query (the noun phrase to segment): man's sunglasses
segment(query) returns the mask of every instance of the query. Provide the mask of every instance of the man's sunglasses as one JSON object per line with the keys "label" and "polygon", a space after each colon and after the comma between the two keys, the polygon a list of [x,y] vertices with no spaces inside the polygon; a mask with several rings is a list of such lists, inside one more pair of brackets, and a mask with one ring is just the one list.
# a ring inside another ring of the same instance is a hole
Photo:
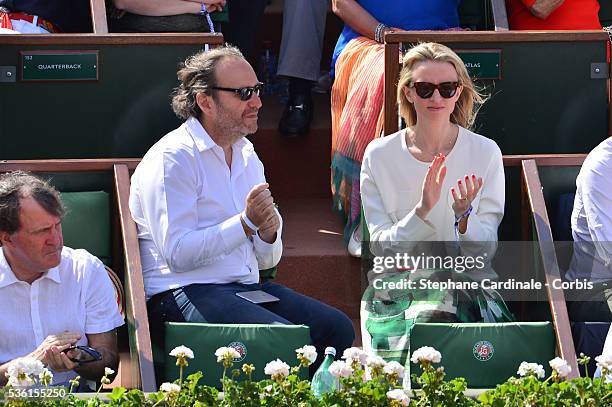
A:
{"label": "man's sunglasses", "polygon": [[460,85],[459,82],[444,82],[439,84],[435,84],[428,82],[414,82],[412,86],[414,87],[418,96],[424,99],[429,99],[437,88],[442,97],[447,99],[453,97],[456,93],[457,89]]}
{"label": "man's sunglasses", "polygon": [[211,89],[225,91],[232,92],[239,96],[241,101],[249,101],[254,93],[259,97],[262,90],[263,90],[264,84],[260,82],[255,85],[256,86],[237,88],[215,87],[211,87]]}
{"label": "man's sunglasses", "polygon": [[80,364],[88,363],[98,361],[102,359],[102,355],[96,350],[88,346],[71,346],[63,351],[68,357],[72,362]]}

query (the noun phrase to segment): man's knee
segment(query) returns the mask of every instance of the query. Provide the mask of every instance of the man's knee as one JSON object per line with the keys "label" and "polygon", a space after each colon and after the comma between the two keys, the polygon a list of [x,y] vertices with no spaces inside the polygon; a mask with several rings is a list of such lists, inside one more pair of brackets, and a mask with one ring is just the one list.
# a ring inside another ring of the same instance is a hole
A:
{"label": "man's knee", "polygon": [[323,329],[322,336],[330,335],[330,339],[344,343],[352,344],[355,337],[355,331],[352,323],[348,316],[341,311],[334,308],[332,308],[333,311],[329,312],[320,320]]}

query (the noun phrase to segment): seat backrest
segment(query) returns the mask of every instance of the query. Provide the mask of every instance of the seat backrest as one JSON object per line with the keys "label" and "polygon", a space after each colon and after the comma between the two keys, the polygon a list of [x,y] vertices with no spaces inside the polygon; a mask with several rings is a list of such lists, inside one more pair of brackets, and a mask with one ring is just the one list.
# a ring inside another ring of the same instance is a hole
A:
{"label": "seat backrest", "polygon": [[67,211],[66,215],[62,222],[62,227],[65,245],[74,248],[84,248],[108,266],[112,264],[111,233],[111,224],[110,215],[111,211],[109,193],[104,191],[86,191],[82,192],[65,192],[60,194]]}
{"label": "seat backrest", "polygon": [[[252,380],[262,380],[268,378],[264,373],[264,368],[267,363],[278,358],[293,366],[297,365],[295,349],[311,343],[309,327],[302,325],[233,324],[170,323],[166,323],[165,334],[165,346],[164,377],[158,381],[173,381],[177,378],[179,373],[175,358],[168,355],[174,347],[184,345],[197,352],[193,361],[190,360],[189,365],[184,374],[200,371],[205,373],[200,383],[218,387],[224,370],[222,364],[218,363],[214,354],[219,347],[231,347],[237,350],[241,356],[238,360],[234,360],[234,368],[239,368],[246,363],[253,364],[256,368]],[[307,369],[301,369],[301,376],[304,380],[308,375]]]}
{"label": "seat backrest", "polygon": [[[170,95],[177,84],[176,74],[179,64],[189,56],[203,49],[204,44],[219,45],[224,41],[222,35],[205,33],[189,34],[165,33],[161,34],[51,35],[3,35],[0,45],[0,74],[5,67],[11,71],[10,82],[0,81],[0,111],[3,117],[11,120],[0,120],[0,151],[3,159],[30,159],[120,157],[142,157],[149,148],[165,134],[180,126],[181,122],[171,110]],[[70,69],[53,68],[70,65]],[[36,119],[32,120],[32,112],[36,112]]]}
{"label": "seat backrest", "polygon": [[[607,34],[600,31],[574,32],[402,32],[385,34],[385,53],[394,54],[399,52],[399,43],[403,44],[405,49],[409,49],[411,44],[421,41],[432,41],[445,44],[457,51],[463,59],[469,58],[471,74],[480,77],[476,83],[492,96],[480,110],[473,130],[495,140],[504,154],[587,153],[609,135],[609,120],[607,50],[609,42]],[[385,61],[385,134],[392,134],[398,127],[396,97],[396,89],[400,66],[390,54]]]}
{"label": "seat backrest", "polygon": [[543,189],[544,196],[551,221],[552,233],[556,241],[572,241],[571,228],[569,224],[571,214],[573,206],[573,196],[576,190],[576,179],[581,167],[580,165],[570,166],[544,165],[538,164],[538,170]]}
{"label": "seat backrest", "polygon": [[[410,338],[411,352],[423,346],[432,346],[441,353],[443,367],[448,379],[464,376],[470,388],[492,388],[515,375],[521,361],[537,362],[546,368],[547,377],[550,373],[549,361],[555,357],[555,336],[551,322],[523,322],[521,323],[503,323],[491,324],[479,323],[469,324],[417,323],[412,330]],[[420,374],[421,368],[411,365],[412,373]]]}

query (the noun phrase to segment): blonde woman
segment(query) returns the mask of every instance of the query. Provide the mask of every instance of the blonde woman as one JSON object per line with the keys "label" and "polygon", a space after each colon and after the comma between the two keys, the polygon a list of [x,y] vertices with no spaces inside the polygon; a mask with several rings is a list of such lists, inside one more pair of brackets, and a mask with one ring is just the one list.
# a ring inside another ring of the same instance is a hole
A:
{"label": "blonde woman", "polygon": [[361,169],[360,186],[366,221],[373,241],[395,242],[406,241],[463,241],[496,242],[497,230],[503,216],[505,186],[501,151],[494,141],[468,130],[473,124],[477,107],[483,103],[483,97],[476,91],[461,59],[448,47],[434,43],[423,43],[409,50],[404,58],[398,86],[397,100],[407,127],[392,135],[374,140],[366,149]]}
{"label": "blonde woman", "polygon": [[[503,164],[500,150],[494,141],[470,131],[478,107],[485,101],[475,88],[461,59],[448,47],[434,43],[422,43],[409,50],[404,57],[398,87],[397,100],[407,127],[394,134],[372,141],[365,150],[360,177],[361,198],[374,254],[379,255],[401,252],[425,256],[442,254],[475,258],[479,256],[492,257],[496,248],[497,230],[503,216],[505,193]],[[392,341],[389,337],[408,336],[411,322],[467,322],[512,320],[512,316],[497,293],[478,290],[419,290],[420,286],[381,293],[378,289],[382,285],[374,283],[364,298],[362,313],[363,346],[372,345],[380,355],[392,359],[405,352],[408,341]],[[433,280],[477,281],[497,277],[490,267],[480,267],[460,274],[449,273],[459,268],[416,266],[406,275],[406,267],[396,266],[386,276],[392,278],[422,278]]]}

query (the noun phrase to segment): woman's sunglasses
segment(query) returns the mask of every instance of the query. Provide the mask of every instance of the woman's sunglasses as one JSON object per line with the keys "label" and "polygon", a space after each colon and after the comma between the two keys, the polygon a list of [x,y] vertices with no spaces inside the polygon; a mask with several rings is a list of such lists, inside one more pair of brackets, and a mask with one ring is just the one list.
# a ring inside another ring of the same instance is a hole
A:
{"label": "woman's sunglasses", "polygon": [[255,85],[256,86],[237,88],[215,87],[211,87],[212,89],[224,91],[232,92],[239,96],[241,101],[249,101],[254,93],[259,97],[262,90],[263,90],[264,84],[260,82]]}
{"label": "woman's sunglasses", "polygon": [[444,82],[439,84],[435,84],[428,82],[414,82],[412,86],[414,87],[418,96],[424,99],[429,99],[437,88],[442,97],[447,99],[453,97],[456,93],[457,89],[460,85],[459,82]]}

